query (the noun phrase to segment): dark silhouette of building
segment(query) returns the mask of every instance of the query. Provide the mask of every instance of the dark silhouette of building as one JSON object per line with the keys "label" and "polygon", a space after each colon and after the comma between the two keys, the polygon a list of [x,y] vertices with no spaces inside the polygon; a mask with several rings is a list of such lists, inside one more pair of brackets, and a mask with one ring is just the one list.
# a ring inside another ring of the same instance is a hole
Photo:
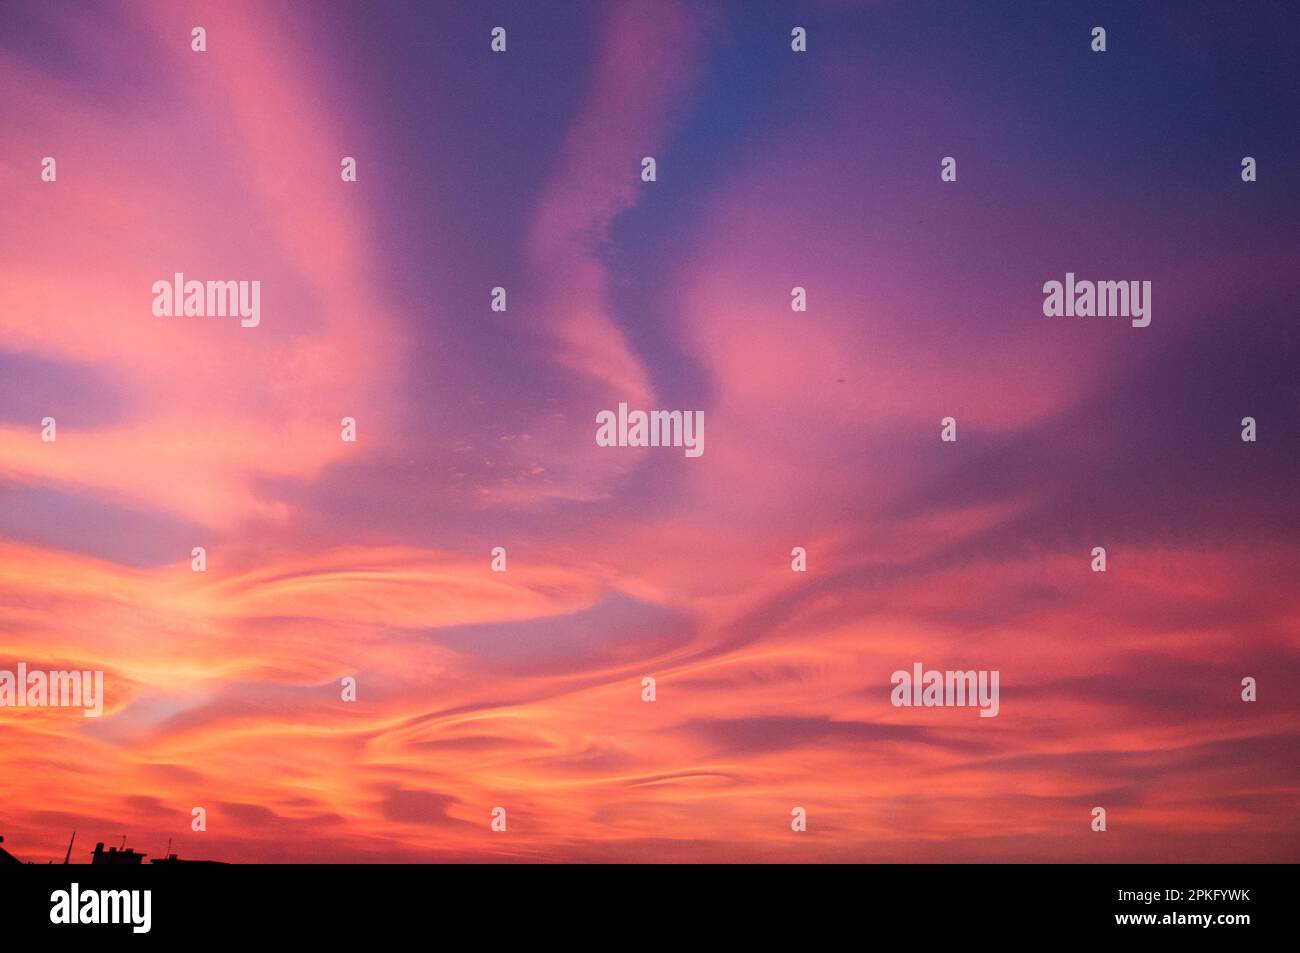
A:
{"label": "dark silhouette of building", "polygon": [[[91,854],[91,865],[121,865],[136,866],[141,865],[147,854],[127,847],[105,849],[105,845],[100,841]],[[171,853],[169,840],[168,851],[164,857],[152,860],[150,864],[173,865],[185,864],[220,865],[226,863],[221,861],[197,860],[180,859],[177,854]],[[13,865],[24,865],[21,861],[0,846],[0,866]],[[62,864],[70,863],[73,842],[70,842]],[[0,845],[5,840],[0,835]]]}
{"label": "dark silhouette of building", "polygon": [[163,858],[156,858],[150,861],[150,865],[173,865],[177,864],[200,865],[222,865],[226,862],[205,860],[190,860],[180,859],[177,854],[172,853]]}
{"label": "dark silhouette of building", "polygon": [[[3,846],[0,846],[0,865],[20,865],[23,863],[4,849]],[[3,844],[4,838],[0,835],[0,844]]]}
{"label": "dark silhouette of building", "polygon": [[104,845],[101,841],[96,846],[92,854],[91,865],[140,865],[147,854],[137,853],[131,848],[125,848],[121,850],[117,848],[110,848],[105,852]]}

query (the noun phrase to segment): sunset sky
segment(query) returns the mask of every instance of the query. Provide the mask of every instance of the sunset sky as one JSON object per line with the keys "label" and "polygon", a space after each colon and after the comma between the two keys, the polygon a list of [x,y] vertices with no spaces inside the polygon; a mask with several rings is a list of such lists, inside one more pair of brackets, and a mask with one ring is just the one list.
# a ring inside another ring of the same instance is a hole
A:
{"label": "sunset sky", "polygon": [[[0,666],[105,671],[105,711],[0,708],[0,836],[22,860],[61,859],[69,837],[227,861],[1300,861],[1300,61],[1284,5],[821,3],[4,3],[0,42]],[[1001,712],[891,706],[890,674],[913,666],[1000,671]],[[596,446],[596,414],[618,407],[704,411],[706,452]],[[153,316],[151,285],[173,276],[261,282],[261,321]],[[1152,281],[1152,320],[1043,317],[1043,282],[1079,278]],[[957,158],[958,181],[940,182],[941,157]],[[1241,181],[1242,156],[1258,159],[1258,182]],[[357,182],[340,181],[341,157],[357,158]],[[790,311],[793,286],[807,288],[807,313]],[[492,27],[508,29],[507,52],[490,51]],[[1243,677],[1258,678],[1258,702],[1241,701]],[[808,52],[791,51],[792,27],[807,28]],[[641,181],[641,157],[657,158],[657,182]],[[508,311],[490,310],[492,287],[508,289]],[[1095,25],[1108,29],[1106,54],[1088,46]],[[191,572],[192,547],[207,548],[207,572]],[[192,27],[207,29],[207,52],[190,50]],[[791,548],[807,549],[807,572],[791,571]],[[190,831],[193,807],[207,809],[207,832]],[[41,181],[42,157],[57,158],[57,181]],[[952,416],[959,440],[940,441],[940,419]],[[1108,830],[1090,830],[1093,807],[1106,807]]]}

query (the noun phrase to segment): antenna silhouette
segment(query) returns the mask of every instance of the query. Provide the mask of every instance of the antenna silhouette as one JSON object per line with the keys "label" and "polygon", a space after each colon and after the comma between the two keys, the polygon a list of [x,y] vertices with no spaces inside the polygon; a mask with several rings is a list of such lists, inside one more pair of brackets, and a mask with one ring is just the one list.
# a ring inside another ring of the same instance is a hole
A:
{"label": "antenna silhouette", "polygon": [[63,863],[66,865],[70,863],[70,857],[73,845],[75,841],[76,831],[74,830],[65,855],[65,859]]}

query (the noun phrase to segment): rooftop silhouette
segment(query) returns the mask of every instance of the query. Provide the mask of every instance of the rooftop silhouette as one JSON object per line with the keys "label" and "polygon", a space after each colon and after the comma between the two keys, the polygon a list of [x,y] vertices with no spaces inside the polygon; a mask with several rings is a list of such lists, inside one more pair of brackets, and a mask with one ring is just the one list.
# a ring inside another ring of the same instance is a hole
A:
{"label": "rooftop silhouette", "polygon": [[[113,865],[140,866],[147,854],[127,847],[111,847],[106,850],[103,842],[98,842],[90,853],[92,865]],[[149,862],[154,865],[193,864],[222,864],[226,862],[205,860],[186,860],[169,851],[164,857],[154,859]],[[0,846],[0,865],[13,865],[34,864],[33,860],[24,862]],[[62,864],[71,864],[72,844],[75,840],[75,831]],[[0,845],[4,843],[4,837],[0,836]]]}
{"label": "rooftop silhouette", "polygon": [[[0,846],[0,865],[20,865],[22,862]],[[4,840],[3,836],[0,836],[0,845],[2,845]]]}

